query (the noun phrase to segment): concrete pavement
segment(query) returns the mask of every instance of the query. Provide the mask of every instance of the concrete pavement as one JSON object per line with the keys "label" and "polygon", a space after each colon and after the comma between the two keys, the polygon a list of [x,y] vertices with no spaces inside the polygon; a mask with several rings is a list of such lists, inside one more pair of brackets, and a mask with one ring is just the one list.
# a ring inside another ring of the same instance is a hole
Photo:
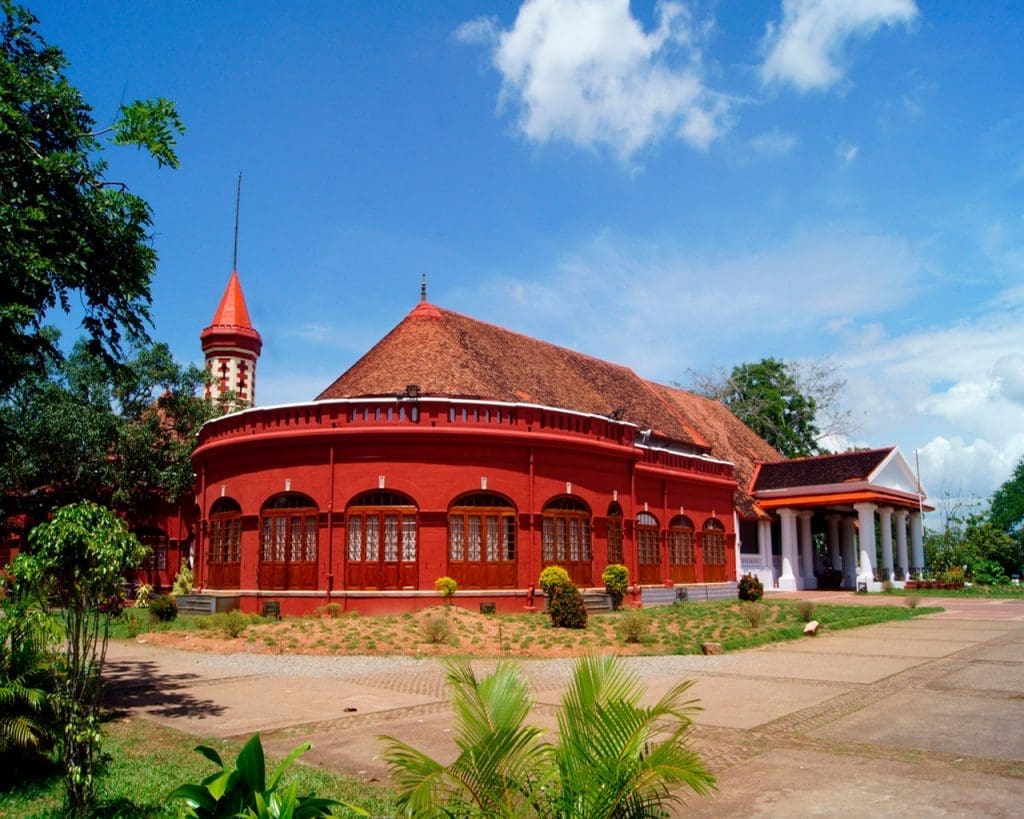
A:
{"label": "concrete pavement", "polygon": [[[652,701],[680,679],[692,679],[704,710],[697,716],[693,744],[719,779],[719,794],[711,800],[691,799],[686,813],[701,816],[1019,816],[1024,795],[1024,601],[943,598],[944,614],[835,633],[724,656],[629,658],[646,684]],[[449,708],[441,664],[429,659],[207,655],[161,649],[138,643],[111,643],[109,654],[111,704],[141,717],[206,737],[246,737],[259,729],[269,751],[282,755],[302,740],[315,745],[304,761],[361,777],[386,780],[377,735],[392,734],[442,759],[453,757]],[[520,661],[537,701],[532,720],[553,731],[555,708],[572,663],[565,661]],[[827,602],[864,602],[863,596],[808,592],[799,595]],[[479,662],[480,672],[493,663]]]}

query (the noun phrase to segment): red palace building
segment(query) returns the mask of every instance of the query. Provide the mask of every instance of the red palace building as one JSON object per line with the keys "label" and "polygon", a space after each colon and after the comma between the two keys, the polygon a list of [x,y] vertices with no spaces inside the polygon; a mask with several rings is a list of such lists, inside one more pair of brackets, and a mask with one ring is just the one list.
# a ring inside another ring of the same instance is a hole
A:
{"label": "red palace building", "polygon": [[[243,610],[256,611],[273,599],[284,613],[303,613],[329,602],[365,612],[409,610],[436,602],[435,579],[447,575],[458,581],[457,603],[470,606],[491,601],[499,611],[522,610],[543,567],[561,565],[581,588],[603,588],[602,572],[609,563],[624,563],[638,588],[688,587],[734,595],[738,570],[758,573],[769,587],[801,588],[815,583],[821,561],[801,527],[791,544],[783,490],[766,483],[773,508],[759,506],[755,484],[760,465],[781,462],[779,454],[716,401],[642,379],[632,370],[439,308],[426,300],[425,287],[419,304],[387,335],[311,402],[246,409],[206,423],[193,455],[199,519],[192,551],[196,584],[205,594],[237,597]],[[226,391],[253,401],[261,338],[252,326],[237,275],[233,274],[213,321],[201,337],[215,397]],[[800,494],[801,513],[825,531],[825,510],[850,517],[849,496],[828,504],[828,486]],[[880,493],[909,513],[920,508],[919,488],[872,486],[869,474],[861,501],[870,503]],[[801,487],[799,461],[783,475],[789,487]],[[804,459],[820,475],[822,459]]]}

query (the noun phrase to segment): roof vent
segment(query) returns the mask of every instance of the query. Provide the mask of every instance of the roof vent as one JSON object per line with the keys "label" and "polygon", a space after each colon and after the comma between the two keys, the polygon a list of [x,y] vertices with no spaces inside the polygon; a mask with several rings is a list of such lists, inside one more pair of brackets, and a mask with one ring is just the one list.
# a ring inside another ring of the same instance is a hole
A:
{"label": "roof vent", "polygon": [[405,396],[415,398],[419,396],[420,392],[420,386],[417,384],[408,384],[405,389]]}

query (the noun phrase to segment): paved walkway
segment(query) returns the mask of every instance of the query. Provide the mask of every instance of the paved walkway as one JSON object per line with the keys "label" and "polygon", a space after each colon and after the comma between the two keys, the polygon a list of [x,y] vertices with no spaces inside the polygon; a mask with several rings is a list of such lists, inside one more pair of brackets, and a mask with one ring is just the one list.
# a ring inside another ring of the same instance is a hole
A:
{"label": "paved walkway", "polygon": [[[906,622],[883,624],[724,656],[633,658],[627,661],[642,675],[652,700],[682,678],[696,680],[692,691],[705,708],[696,720],[694,744],[719,779],[719,794],[711,800],[693,799],[685,812],[698,816],[1021,816],[1024,803],[1024,601],[945,599],[946,612]],[[305,761],[361,777],[384,780],[388,774],[378,758],[380,734],[396,735],[436,756],[451,758],[450,711],[440,664],[429,659],[204,655],[168,650],[137,643],[115,643],[108,652],[113,704],[148,719],[205,737],[246,737],[259,729],[268,750],[282,755],[302,740],[315,744]],[[564,661],[522,661],[537,700],[532,721],[553,731],[555,706],[572,664]],[[800,593],[827,602],[866,601],[833,593]]]}

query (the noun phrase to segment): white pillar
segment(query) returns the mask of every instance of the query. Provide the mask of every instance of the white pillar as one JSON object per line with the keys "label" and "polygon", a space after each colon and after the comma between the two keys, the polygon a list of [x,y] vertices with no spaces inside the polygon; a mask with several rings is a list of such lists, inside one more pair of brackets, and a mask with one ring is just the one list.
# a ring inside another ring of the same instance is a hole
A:
{"label": "white pillar", "polygon": [[758,520],[758,554],[762,572],[758,577],[766,587],[773,587],[775,582],[772,554],[772,537],[771,520]]}
{"label": "white pillar", "polygon": [[892,515],[893,509],[889,507],[879,507],[880,532],[882,563],[882,580],[894,581],[894,575],[892,541]]}
{"label": "white pillar", "polygon": [[853,505],[858,514],[859,548],[859,563],[858,582],[874,583],[876,560],[875,518],[876,504],[870,503],[858,503]]}
{"label": "white pillar", "polygon": [[925,561],[923,547],[922,516],[919,511],[910,512],[910,525],[911,551],[912,563],[915,569],[922,571],[925,567]]}
{"label": "white pillar", "polygon": [[813,511],[800,511],[798,515],[800,522],[800,545],[802,561],[803,588],[808,589],[818,588],[815,573],[814,547],[811,526]]}
{"label": "white pillar", "polygon": [[831,564],[831,568],[836,571],[840,570],[841,562],[839,527],[840,515],[833,513],[826,515],[827,531],[827,543],[829,550]]}
{"label": "white pillar", "polygon": [[841,554],[841,561],[843,576],[843,587],[856,589],[857,570],[856,552],[854,542],[855,534],[853,517],[846,515],[841,518],[840,532]]}
{"label": "white pillar", "polygon": [[778,588],[782,591],[794,591],[800,589],[795,571],[798,559],[797,546],[796,512],[791,509],[779,509],[778,513],[781,521],[781,535],[782,569]]}
{"label": "white pillar", "polygon": [[897,555],[896,556],[897,563],[904,575],[898,579],[904,580],[910,577],[910,565],[908,557],[907,540],[907,521],[908,511],[903,509],[896,509],[895,514]]}

